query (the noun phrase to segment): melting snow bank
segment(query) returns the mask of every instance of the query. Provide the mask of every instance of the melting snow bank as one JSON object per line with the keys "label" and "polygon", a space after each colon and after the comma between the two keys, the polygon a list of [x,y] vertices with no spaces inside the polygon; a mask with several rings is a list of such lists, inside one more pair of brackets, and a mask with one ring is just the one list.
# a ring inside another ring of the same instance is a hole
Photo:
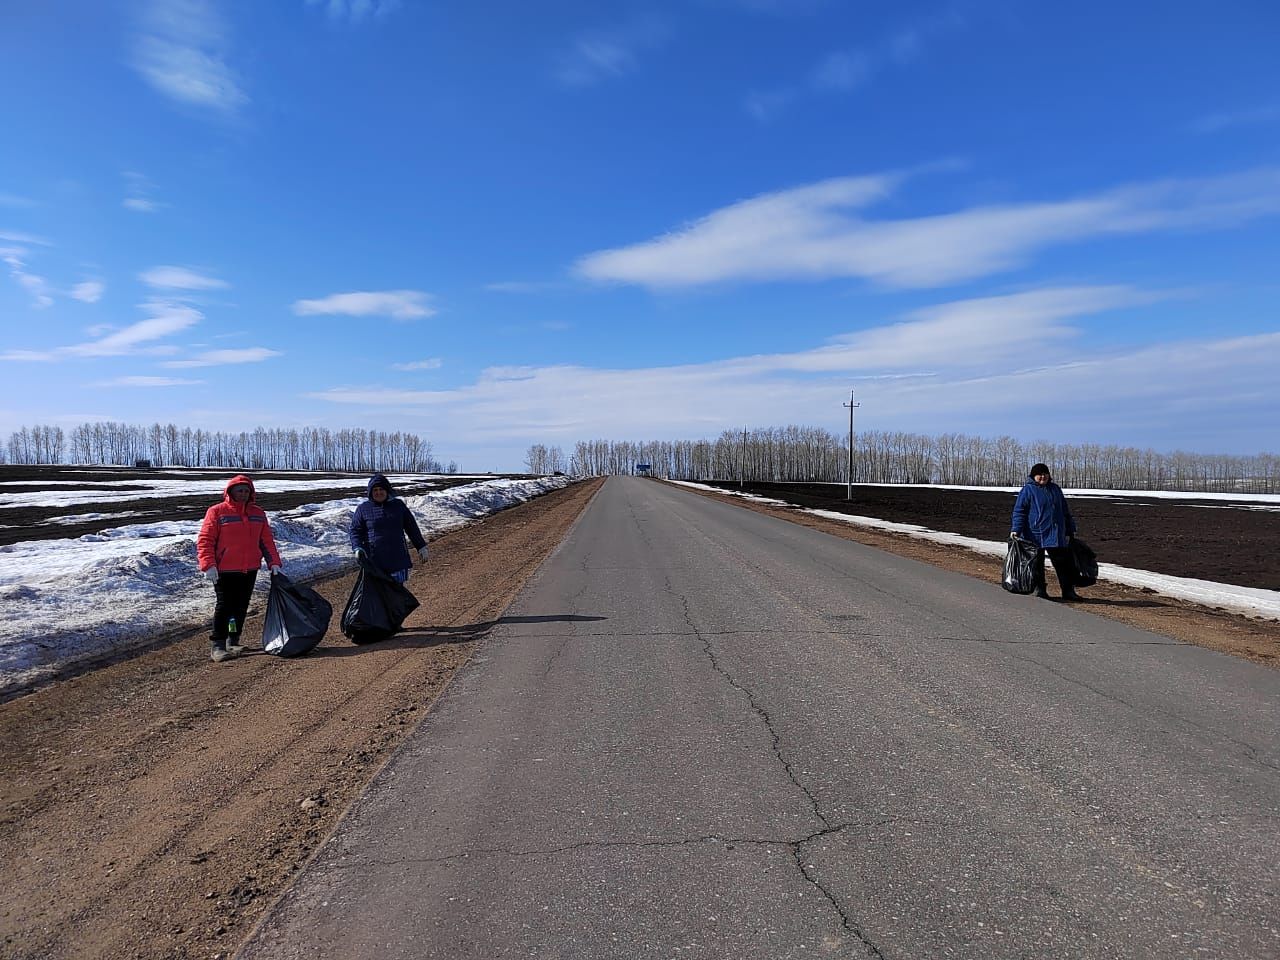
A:
{"label": "melting snow bank", "polygon": [[[213,592],[197,571],[195,544],[199,521],[129,524],[74,539],[25,541],[0,548],[0,694],[27,686],[81,660],[91,660],[144,645],[161,636],[198,627],[212,616]],[[288,576],[303,581],[340,572],[353,566],[347,533],[351,514],[364,497],[350,497],[268,514]],[[431,537],[572,483],[569,477],[524,480],[494,479],[404,498],[426,536]],[[259,603],[266,595],[270,578],[263,573],[255,587]]]}
{"label": "melting snow bank", "polygon": [[[1100,562],[1099,575],[1101,579],[1136,587],[1150,589],[1160,594],[1191,602],[1267,619],[1280,620],[1280,592],[1164,575]],[[797,508],[785,501],[683,481],[667,481],[675,484],[794,509],[824,518],[908,535],[940,543],[959,546],[978,552],[1004,558],[1007,548],[1007,541],[988,541],[937,531],[924,527],[818,509]]]}

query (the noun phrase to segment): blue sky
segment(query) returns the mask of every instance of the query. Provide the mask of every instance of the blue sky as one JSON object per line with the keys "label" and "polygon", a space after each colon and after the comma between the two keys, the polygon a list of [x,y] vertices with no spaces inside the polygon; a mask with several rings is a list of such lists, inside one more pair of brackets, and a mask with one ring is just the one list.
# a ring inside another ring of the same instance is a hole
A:
{"label": "blue sky", "polygon": [[45,0],[0,7],[0,430],[102,418],[229,429],[297,425],[414,430],[468,470],[517,470],[530,443],[715,436],[725,428],[806,423],[844,431],[849,389],[858,391],[858,429],[970,434],[1243,454],[1280,448],[1280,265],[1280,7],[1267,2],[1035,4],[1010,0],[868,3],[815,0],[688,0],[642,3],[384,0]]}

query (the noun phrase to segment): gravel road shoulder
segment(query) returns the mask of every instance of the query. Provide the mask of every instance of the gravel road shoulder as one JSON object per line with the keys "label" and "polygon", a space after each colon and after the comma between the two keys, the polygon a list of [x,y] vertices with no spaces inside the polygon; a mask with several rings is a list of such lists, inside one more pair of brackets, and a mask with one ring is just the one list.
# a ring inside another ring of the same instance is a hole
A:
{"label": "gravel road shoulder", "polygon": [[[323,644],[306,657],[282,661],[257,651],[222,665],[211,665],[204,633],[56,684],[0,706],[0,870],[6,890],[0,906],[0,954],[10,958],[111,957],[227,957],[337,823],[343,812],[417,723],[537,566],[555,548],[604,481],[594,479],[548,494],[432,541],[432,562],[409,585],[423,602],[399,637],[381,644],[355,648],[333,626]],[[354,574],[315,585],[341,611]],[[261,629],[252,618],[248,637]]]}

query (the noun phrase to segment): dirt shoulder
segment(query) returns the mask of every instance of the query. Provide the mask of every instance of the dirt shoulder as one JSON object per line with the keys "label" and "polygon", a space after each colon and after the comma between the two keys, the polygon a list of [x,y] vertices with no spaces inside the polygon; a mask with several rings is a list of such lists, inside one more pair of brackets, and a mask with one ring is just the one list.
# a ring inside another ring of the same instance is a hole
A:
{"label": "dirt shoulder", "polygon": [[[0,871],[6,887],[0,907],[0,954],[14,958],[111,957],[145,958],[228,957],[388,757],[412,730],[530,575],[558,544],[604,481],[594,480],[554,492],[432,541],[432,561],[409,585],[422,602],[402,635],[382,644],[356,648],[342,637],[336,623],[354,574],[315,585],[335,606],[335,622],[323,644],[306,657],[284,661],[256,652],[222,665],[210,664],[205,633],[51,686],[0,706]],[[261,627],[254,617],[246,634],[253,639]]]}
{"label": "dirt shoulder", "polygon": [[[1075,606],[1094,614],[1185,642],[1280,669],[1280,623],[1238,615],[1166,597],[1150,591],[1100,581],[1096,586],[1081,589],[1083,600]],[[795,508],[764,504],[743,498],[686,487],[680,488],[736,506],[771,515],[836,536],[999,585],[1002,573],[1001,560],[963,548],[942,545],[912,537],[817,517]],[[1051,594],[1057,583],[1049,572]],[[1027,603],[1047,602],[1028,597]]]}

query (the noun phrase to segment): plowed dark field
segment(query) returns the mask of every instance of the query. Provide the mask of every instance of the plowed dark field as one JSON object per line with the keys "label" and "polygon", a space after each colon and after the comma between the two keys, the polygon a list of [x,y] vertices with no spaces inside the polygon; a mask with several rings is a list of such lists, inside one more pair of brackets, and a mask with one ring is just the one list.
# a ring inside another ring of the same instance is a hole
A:
{"label": "plowed dark field", "polygon": [[[1280,504],[1268,510],[1246,501],[1212,501],[1133,496],[1077,496],[1068,499],[1082,538],[1094,548],[1101,561],[1163,574],[1264,589],[1280,589]],[[984,540],[1004,540],[1008,536],[1015,495],[1009,492],[897,486],[855,485],[853,502],[846,500],[844,484],[756,483],[712,482],[721,489],[758,494],[801,506],[916,525]]]}

